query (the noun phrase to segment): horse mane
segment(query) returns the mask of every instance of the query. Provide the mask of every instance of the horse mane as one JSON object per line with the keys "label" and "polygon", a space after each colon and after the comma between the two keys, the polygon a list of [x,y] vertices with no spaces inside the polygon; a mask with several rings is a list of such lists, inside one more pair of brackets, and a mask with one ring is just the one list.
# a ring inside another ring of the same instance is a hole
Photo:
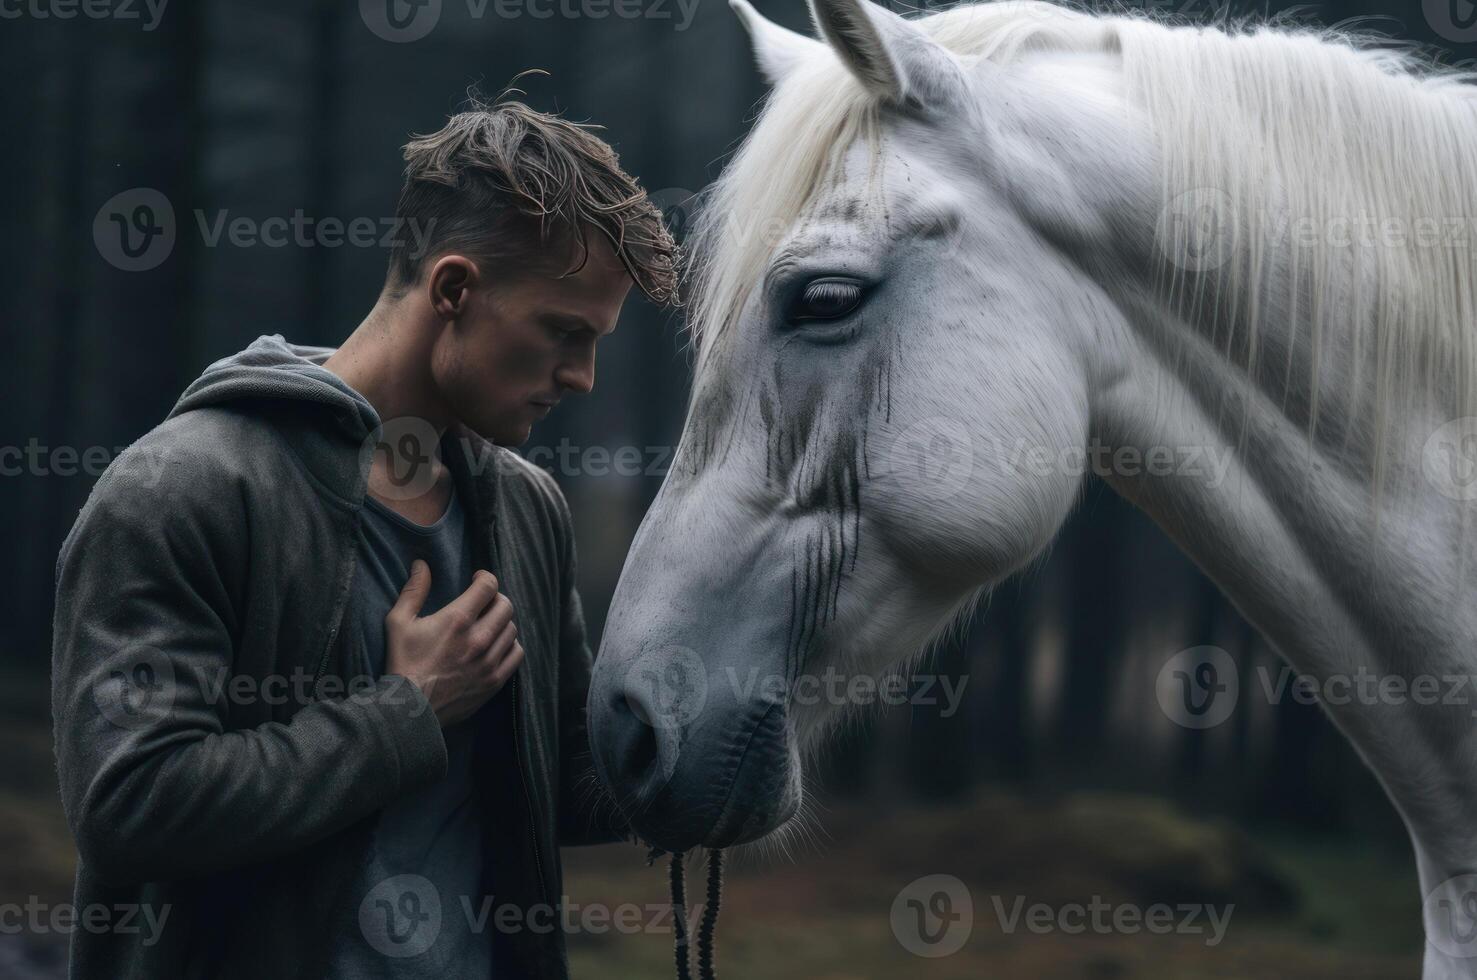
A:
{"label": "horse mane", "polygon": [[[1240,243],[1263,243],[1278,230],[1264,191],[1270,179],[1282,184],[1290,214],[1323,228],[1337,216],[1406,220],[1405,243],[1365,250],[1372,267],[1362,308],[1372,311],[1367,325],[1333,324],[1322,300],[1349,248],[1315,247],[1306,251],[1314,361],[1329,329],[1345,331],[1375,398],[1376,454],[1393,401],[1424,381],[1427,392],[1454,392],[1453,417],[1477,414],[1477,287],[1472,238],[1477,192],[1477,88],[1469,75],[1442,68],[1417,52],[1343,30],[1317,30],[1266,21],[1194,27],[1140,14],[1102,15],[1039,0],[1004,0],[959,6],[914,20],[925,33],[967,62],[983,58],[1005,66],[1042,52],[1110,53],[1121,57],[1128,99],[1148,118],[1158,144],[1165,206],[1182,194],[1213,187],[1230,206]],[[834,57],[816,57],[774,88],[753,130],[709,192],[695,224],[689,268],[690,328],[699,377],[761,276],[780,236],[800,219],[814,195],[855,139],[878,140],[878,108]],[[1222,272],[1229,293],[1256,303],[1264,287],[1263,248],[1242,249]],[[1466,221],[1460,247],[1421,246],[1415,220]],[[1313,418],[1317,416],[1317,376],[1310,380]],[[1255,336],[1245,339],[1254,358]]]}

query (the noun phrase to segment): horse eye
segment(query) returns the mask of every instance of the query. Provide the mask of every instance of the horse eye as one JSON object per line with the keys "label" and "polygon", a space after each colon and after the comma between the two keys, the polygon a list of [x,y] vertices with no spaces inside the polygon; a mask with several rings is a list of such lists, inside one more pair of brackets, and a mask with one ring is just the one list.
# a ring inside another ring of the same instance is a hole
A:
{"label": "horse eye", "polygon": [[788,318],[793,322],[839,319],[848,315],[859,306],[863,297],[863,286],[859,280],[841,277],[824,277],[810,281],[794,302]]}

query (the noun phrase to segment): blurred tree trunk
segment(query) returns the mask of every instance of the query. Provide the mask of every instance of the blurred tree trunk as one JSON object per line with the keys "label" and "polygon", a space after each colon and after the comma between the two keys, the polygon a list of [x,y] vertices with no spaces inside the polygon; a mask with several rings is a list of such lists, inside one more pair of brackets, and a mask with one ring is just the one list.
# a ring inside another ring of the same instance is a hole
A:
{"label": "blurred tree trunk", "polygon": [[[92,218],[87,184],[87,145],[77,132],[86,128],[93,85],[94,31],[56,23],[16,25],[4,33],[0,73],[6,93],[31,92],[32,98],[11,100],[13,132],[27,134],[27,152],[9,152],[0,159],[0,180],[17,191],[10,202],[9,233],[0,242],[0,313],[8,355],[2,368],[11,413],[4,443],[23,447],[33,438],[53,445],[77,433],[74,354],[89,261],[98,258],[90,243]],[[50,619],[38,612],[51,609],[55,552],[75,513],[77,496],[57,486],[55,479],[30,475],[5,481],[4,530],[17,549],[16,564],[28,573],[15,576],[0,602],[0,615],[6,623],[0,657],[16,659],[44,674]]]}
{"label": "blurred tree trunk", "polygon": [[[1226,601],[1216,586],[1202,576],[1198,578],[1194,598],[1194,603],[1187,634],[1189,646],[1214,646],[1226,609]],[[1206,764],[1206,742],[1211,730],[1185,728],[1181,737],[1177,768],[1176,788],[1188,799],[1199,799],[1202,792],[1202,782]]]}
{"label": "blurred tree trunk", "polygon": [[906,774],[914,793],[924,799],[943,800],[961,797],[973,786],[975,773],[972,754],[969,750],[970,718],[966,700],[973,668],[982,663],[983,657],[975,654],[983,644],[985,614],[977,608],[967,620],[952,629],[950,639],[908,679],[911,725],[908,744]]}
{"label": "blurred tree trunk", "polygon": [[994,707],[984,724],[994,774],[1005,782],[1027,785],[1035,775],[1036,754],[1032,732],[1034,720],[1030,681],[1035,647],[1033,621],[1036,593],[1035,583],[1016,577],[996,590],[989,609],[990,636],[988,648],[997,661],[996,683],[989,695]]}
{"label": "blurred tree trunk", "polygon": [[[345,177],[336,168],[337,129],[340,116],[339,91],[342,60],[340,36],[344,6],[336,0],[317,0],[310,12],[311,49],[310,72],[311,109],[307,117],[308,213],[321,219],[331,216],[338,217],[336,189]],[[302,308],[310,323],[326,327],[334,321],[336,308],[332,259],[335,250],[323,247],[306,249],[304,276],[305,295]],[[373,298],[366,298],[365,309]],[[388,252],[382,257],[388,262]]]}
{"label": "blurred tree trunk", "polygon": [[1248,802],[1255,798],[1255,782],[1259,777],[1252,745],[1254,706],[1260,697],[1256,670],[1263,644],[1260,634],[1252,625],[1239,616],[1235,643],[1237,660],[1240,703],[1228,722],[1233,726],[1228,765],[1234,776],[1225,782],[1237,788],[1236,799],[1230,801],[1232,809],[1243,811],[1248,810]]}
{"label": "blurred tree trunk", "polygon": [[[117,23],[80,18],[54,24],[17,23],[12,30],[37,30],[47,65],[37,75],[47,80],[39,108],[48,122],[36,132],[54,134],[56,168],[45,166],[28,185],[36,190],[36,216],[27,248],[39,251],[46,265],[35,281],[51,284],[50,291],[36,295],[33,329],[37,336],[30,404],[45,407],[28,435],[51,448],[69,446],[80,456],[98,446],[110,456],[163,419],[189,372],[194,249],[189,210],[197,168],[203,5],[171,6],[154,31],[121,30]],[[78,470],[75,476],[49,471],[24,477],[36,498],[19,534],[34,562],[30,565],[27,620],[37,632],[21,647],[44,665],[51,617],[33,612],[51,609],[54,563],[58,549],[92,487],[94,475]],[[145,271],[125,271],[110,264],[93,244],[93,225],[101,207],[117,194],[140,187],[160,192],[172,203],[176,236],[174,248],[159,266]],[[54,38],[57,63],[45,55]]]}
{"label": "blurred tree trunk", "polygon": [[1130,541],[1131,508],[1097,479],[1089,483],[1086,500],[1072,521],[1071,539],[1063,550],[1070,555],[1064,676],[1057,706],[1055,759],[1067,768],[1079,772],[1096,768],[1108,747],[1108,714],[1115,680],[1122,665],[1130,625],[1128,584],[1138,570],[1130,567],[1126,547]]}

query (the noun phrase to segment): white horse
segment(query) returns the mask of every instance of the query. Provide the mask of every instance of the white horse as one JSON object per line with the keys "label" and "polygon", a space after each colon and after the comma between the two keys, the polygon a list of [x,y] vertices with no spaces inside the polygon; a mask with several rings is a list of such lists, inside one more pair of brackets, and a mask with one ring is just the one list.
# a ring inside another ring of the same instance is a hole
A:
{"label": "white horse", "polygon": [[[1426,897],[1426,977],[1477,977],[1477,727],[1470,698],[1429,697],[1431,679],[1477,674],[1477,533],[1477,269],[1471,236],[1477,193],[1477,89],[1410,56],[1335,35],[1266,27],[1231,32],[1093,15],[1040,2],[987,2],[908,21],[864,0],[811,0],[821,42],[763,21],[744,0],[733,0],[774,90],[755,128],[716,186],[699,233],[692,325],[696,350],[695,392],[674,467],[634,541],[608,620],[590,699],[592,739],[601,776],[645,838],[673,850],[754,840],[785,824],[801,804],[802,753],[839,713],[787,695],[801,674],[874,674],[912,657],[984,591],[1043,552],[1078,499],[1085,460],[1174,539],[1299,671],[1323,680],[1369,674],[1403,684],[1328,709],[1384,784],[1410,830]],[[1195,456],[1228,460],[1224,471],[1186,465]]]}

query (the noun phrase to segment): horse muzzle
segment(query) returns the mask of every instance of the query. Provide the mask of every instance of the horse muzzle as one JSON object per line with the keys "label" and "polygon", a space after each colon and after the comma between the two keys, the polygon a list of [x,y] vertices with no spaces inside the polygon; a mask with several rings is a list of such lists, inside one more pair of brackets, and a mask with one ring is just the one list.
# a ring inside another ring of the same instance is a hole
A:
{"label": "horse muzzle", "polygon": [[784,697],[742,683],[733,669],[713,670],[691,650],[676,647],[641,656],[621,665],[602,652],[591,687],[589,708],[591,740],[597,771],[636,833],[646,842],[676,853],[697,846],[720,848],[755,840],[781,826],[799,806],[799,771]]}

